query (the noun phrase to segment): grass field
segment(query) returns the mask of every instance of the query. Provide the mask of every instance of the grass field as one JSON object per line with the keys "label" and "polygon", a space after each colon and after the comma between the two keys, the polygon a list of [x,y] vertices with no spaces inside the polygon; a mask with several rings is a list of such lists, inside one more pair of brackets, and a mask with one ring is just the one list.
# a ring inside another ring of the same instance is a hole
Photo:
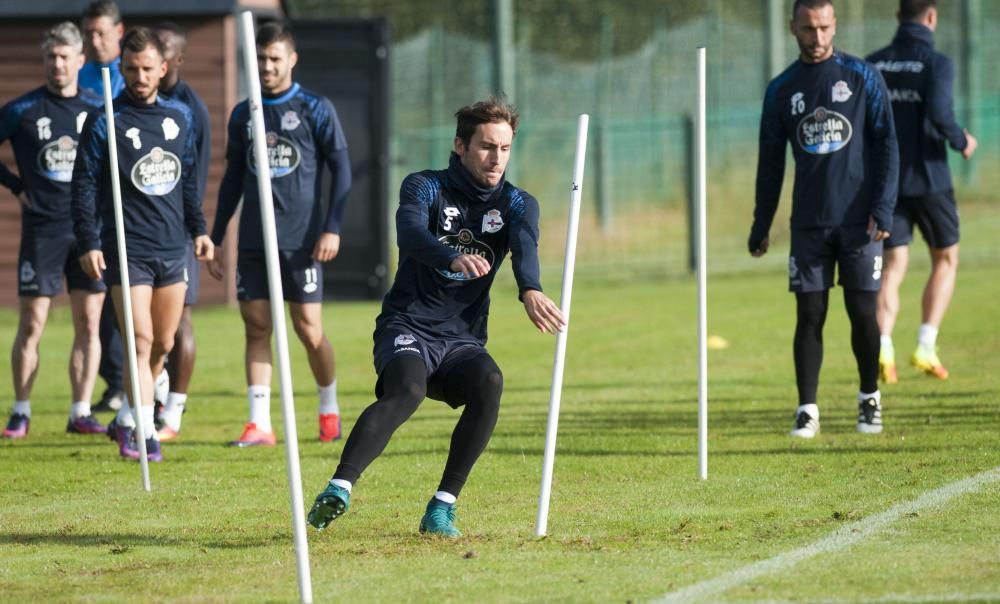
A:
{"label": "grass field", "polygon": [[[424,505],[436,486],[456,412],[428,400],[358,483],[350,512],[321,534],[309,529],[314,592],[317,602],[647,602],[718,577],[719,584],[677,596],[681,601],[854,602],[1000,601],[1000,486],[995,472],[962,493],[894,515],[875,532],[865,528],[894,506],[1000,466],[1000,345],[996,301],[1000,296],[1000,267],[975,262],[961,270],[958,293],[941,336],[942,356],[953,372],[948,383],[936,382],[901,368],[901,384],[884,389],[886,433],[870,437],[854,432],[856,380],[839,290],[833,294],[820,393],[823,433],[811,443],[788,439],[795,403],[791,350],[794,302],[779,271],[712,278],[709,331],[727,338],[731,346],[710,356],[710,478],[696,479],[696,414],[695,289],[689,278],[643,282],[579,280],[575,296],[548,538],[533,537],[554,339],[533,332],[506,280],[494,294],[491,350],[506,373],[506,389],[497,432],[461,496],[458,521],[466,536],[454,542],[421,538],[416,530]],[[181,440],[164,446],[165,462],[152,466],[153,493],[142,493],[137,464],[119,461],[116,450],[106,439],[63,434],[69,397],[65,374],[70,328],[65,306],[56,310],[43,341],[43,366],[33,399],[33,429],[25,441],[0,443],[0,600],[8,602],[88,601],[292,602],[297,596],[283,449],[232,450],[222,444],[237,435],[245,415],[241,324],[235,310],[220,307],[196,311],[199,360]],[[337,351],[341,401],[347,428],[372,398],[371,333],[376,304],[331,304],[323,313]],[[292,350],[306,502],[324,486],[343,446],[315,442],[315,396],[301,349]],[[916,332],[919,278],[904,285],[905,306],[896,347],[905,355]],[[757,574],[741,574],[740,569],[796,551],[815,554]],[[0,347],[9,350],[16,323],[13,311],[0,312]],[[856,537],[825,549],[815,545],[834,533]],[[280,407],[275,396],[274,421],[280,426]]]}

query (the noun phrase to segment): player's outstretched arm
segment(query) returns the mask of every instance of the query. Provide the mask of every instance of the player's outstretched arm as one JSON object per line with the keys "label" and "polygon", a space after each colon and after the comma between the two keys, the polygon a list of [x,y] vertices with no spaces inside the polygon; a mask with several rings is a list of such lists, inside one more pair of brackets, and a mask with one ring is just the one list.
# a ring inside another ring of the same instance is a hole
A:
{"label": "player's outstretched arm", "polygon": [[566,327],[566,322],[559,307],[541,291],[530,289],[523,292],[521,297],[528,317],[540,332],[554,334],[562,330]]}

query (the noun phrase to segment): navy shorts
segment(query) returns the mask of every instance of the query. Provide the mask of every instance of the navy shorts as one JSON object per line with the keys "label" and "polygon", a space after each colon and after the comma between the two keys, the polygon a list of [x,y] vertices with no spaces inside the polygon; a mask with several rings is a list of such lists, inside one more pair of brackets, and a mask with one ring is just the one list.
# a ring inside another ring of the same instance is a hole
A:
{"label": "navy shorts", "polygon": [[953,191],[949,191],[913,197],[900,197],[897,202],[891,234],[884,244],[888,248],[907,245],[912,241],[914,224],[918,227],[929,247],[939,249],[949,247],[959,242],[959,215]]}
{"label": "navy shorts", "polygon": [[68,291],[83,290],[97,293],[107,291],[103,281],[91,279],[82,269],[75,237],[71,234],[60,236],[36,236],[27,231],[22,231],[18,260],[18,295],[24,297],[51,297],[60,294],[63,290],[64,276]]}
{"label": "navy shorts", "polygon": [[374,345],[374,366],[380,378],[376,386],[376,396],[380,397],[382,393],[381,375],[388,364],[401,356],[408,355],[423,358],[427,374],[427,396],[432,399],[442,401],[454,408],[460,407],[464,401],[446,401],[443,379],[451,368],[462,362],[482,354],[489,354],[483,344],[472,338],[429,336],[408,326],[397,323],[392,323],[377,329],[373,335]]}
{"label": "navy shorts", "polygon": [[791,248],[788,268],[789,272],[789,290],[796,293],[816,292],[830,289],[834,283],[834,266],[838,267],[838,284],[845,289],[861,291],[878,291],[881,286],[883,242],[875,241],[865,225],[846,225],[833,228],[793,229],[791,233]]}
{"label": "navy shorts", "polygon": [[[168,286],[186,281],[186,260],[184,256],[173,258],[137,258],[128,256],[128,273],[130,286],[143,285],[159,288]],[[108,286],[121,285],[119,260],[118,256],[104,255],[107,269],[104,273],[104,279]]]}
{"label": "navy shorts", "polygon": [[185,306],[192,306],[197,304],[200,285],[200,262],[195,258],[193,240],[188,240],[186,253],[185,276],[187,283],[187,288],[184,303]]}
{"label": "navy shorts", "polygon": [[[322,265],[311,257],[312,249],[293,251],[279,250],[278,255],[282,284],[283,296],[285,301],[297,303],[321,303],[323,296],[323,272]],[[265,254],[264,250],[240,250],[237,264],[236,281],[238,301],[247,301],[269,299],[269,290]]]}

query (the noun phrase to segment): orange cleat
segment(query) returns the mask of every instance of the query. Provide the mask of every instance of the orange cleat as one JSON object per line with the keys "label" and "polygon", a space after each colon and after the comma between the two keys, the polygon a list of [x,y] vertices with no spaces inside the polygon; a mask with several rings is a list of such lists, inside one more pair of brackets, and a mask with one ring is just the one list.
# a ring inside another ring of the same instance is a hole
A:
{"label": "orange cleat", "polygon": [[259,430],[254,422],[250,422],[245,425],[244,430],[239,439],[230,442],[229,446],[244,448],[256,446],[276,446],[276,438],[273,431],[267,431]]}
{"label": "orange cleat", "polygon": [[337,440],[341,437],[341,422],[339,414],[333,413],[328,414],[319,414],[319,440],[322,442],[331,442]]}

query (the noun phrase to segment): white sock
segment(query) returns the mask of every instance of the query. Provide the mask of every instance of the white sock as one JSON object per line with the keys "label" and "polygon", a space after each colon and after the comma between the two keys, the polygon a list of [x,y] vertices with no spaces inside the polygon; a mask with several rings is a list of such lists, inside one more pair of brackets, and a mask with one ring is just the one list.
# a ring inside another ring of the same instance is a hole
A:
{"label": "white sock", "polygon": [[797,415],[800,413],[807,413],[809,416],[818,421],[819,419],[819,409],[817,404],[811,403],[812,404],[799,405],[797,409]]}
{"label": "white sock", "polygon": [[925,349],[934,351],[936,344],[936,340],[939,329],[932,325],[924,323],[920,325],[918,336],[918,346]]}
{"label": "white sock", "polygon": [[340,414],[336,391],[336,379],[327,386],[318,386],[319,398],[319,414],[323,415],[330,414]]}
{"label": "white sock", "polygon": [[123,427],[134,429],[136,426],[134,418],[130,408],[130,401],[127,394],[123,394],[122,399],[122,405],[116,415],[116,424]]}
{"label": "white sock", "polygon": [[434,496],[434,498],[447,504],[452,505],[457,501],[457,497],[450,493],[443,491],[437,491]]}
{"label": "white sock", "polygon": [[143,426],[143,436],[147,439],[151,438],[158,439],[154,421],[154,406],[150,405],[148,406],[142,406],[140,409],[140,415]]}
{"label": "white sock", "polygon": [[270,387],[261,385],[250,385],[248,389],[249,415],[249,422],[256,424],[258,430],[268,432],[272,431],[272,427],[270,413]]}
{"label": "white sock", "polygon": [[891,354],[894,350],[894,347],[891,335],[882,334],[880,337],[880,346],[881,350]]}
{"label": "white sock", "polygon": [[868,399],[873,398],[875,399],[876,403],[880,403],[880,390],[874,391],[876,392],[870,393],[859,392],[858,401],[861,402]]}
{"label": "white sock", "polygon": [[75,419],[91,415],[91,403],[88,401],[79,401],[72,403],[70,418]]}
{"label": "white sock", "polygon": [[331,479],[330,483],[336,486],[338,486],[346,490],[350,493],[352,490],[352,483],[348,481],[341,479]]}
{"label": "white sock", "polygon": [[15,401],[11,414],[14,415],[14,414],[23,415],[30,418],[31,415],[30,400],[23,400],[21,401]]}
{"label": "white sock", "polygon": [[156,378],[154,382],[154,400],[166,403],[165,402],[168,396],[169,390],[169,375],[165,367]]}
{"label": "white sock", "polygon": [[166,403],[162,412],[162,416],[167,426],[175,431],[179,431],[181,426],[182,417],[186,403],[187,395],[186,393],[169,392]]}

